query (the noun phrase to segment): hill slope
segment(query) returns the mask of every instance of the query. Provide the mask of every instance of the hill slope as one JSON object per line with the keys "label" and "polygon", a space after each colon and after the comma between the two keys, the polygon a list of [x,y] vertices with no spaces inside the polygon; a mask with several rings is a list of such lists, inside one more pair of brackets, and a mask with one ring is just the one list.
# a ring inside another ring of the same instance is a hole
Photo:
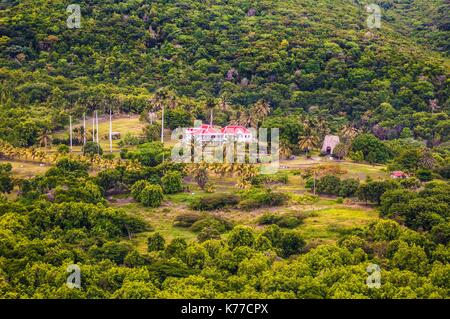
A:
{"label": "hill slope", "polygon": [[[30,113],[29,108],[42,115],[48,114],[48,107],[55,110],[51,123],[59,123],[58,113],[60,109],[83,110],[111,103],[126,111],[140,111],[147,105],[148,95],[163,86],[170,87],[177,95],[200,99],[223,96],[232,104],[246,106],[264,98],[283,113],[289,109],[309,110],[314,105],[326,113],[345,117],[354,121],[363,121],[384,102],[391,104],[398,114],[411,116],[417,112],[430,112],[433,102],[441,111],[448,112],[449,59],[432,48],[446,49],[438,41],[427,47],[416,43],[422,32],[408,23],[415,17],[420,16],[419,25],[427,25],[427,12],[417,10],[424,1],[379,1],[384,8],[382,26],[380,30],[369,30],[366,25],[367,13],[361,1],[335,0],[191,1],[155,1],[131,0],[122,2],[93,0],[81,5],[82,29],[67,29],[66,1],[5,1],[1,14],[0,67],[1,90],[0,103],[9,113],[8,118],[20,118]],[[444,39],[448,34],[444,18],[436,13],[442,30],[437,38]],[[434,0],[432,9],[441,13],[443,2]],[[12,135],[0,130],[0,137]],[[417,8],[408,12],[407,7]]]}

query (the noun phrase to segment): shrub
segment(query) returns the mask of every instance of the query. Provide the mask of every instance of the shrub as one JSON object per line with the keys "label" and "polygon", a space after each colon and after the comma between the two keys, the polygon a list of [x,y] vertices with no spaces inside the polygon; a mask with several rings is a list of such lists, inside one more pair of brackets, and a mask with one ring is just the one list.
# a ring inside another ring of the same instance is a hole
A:
{"label": "shrub", "polygon": [[163,189],[165,194],[172,194],[177,193],[182,191],[182,177],[180,172],[174,171],[168,171],[161,179]]}
{"label": "shrub", "polygon": [[143,189],[148,186],[151,185],[147,180],[138,180],[132,185],[131,189],[131,193],[133,197],[135,200],[140,202],[140,196]]}
{"label": "shrub", "polygon": [[305,246],[305,242],[302,237],[298,233],[291,231],[283,234],[280,244],[281,254],[284,258],[286,258],[292,255],[300,253]]}
{"label": "shrub", "polygon": [[144,206],[149,207],[158,207],[160,206],[163,199],[163,192],[161,186],[157,185],[153,185],[151,184],[147,186],[141,191],[141,192],[139,196],[140,201]]}
{"label": "shrub", "polygon": [[288,180],[288,174],[284,173],[276,173],[278,174],[273,174],[271,175],[267,174],[263,174],[255,176],[251,179],[251,184],[257,186],[264,184],[274,184],[278,183],[287,184]]}
{"label": "shrub", "polygon": [[164,250],[165,246],[165,240],[162,236],[162,235],[158,233],[153,233],[155,234],[150,235],[147,240],[147,244],[148,250],[149,252],[154,251],[159,251]]}
{"label": "shrub", "polygon": [[216,229],[212,227],[205,227],[207,228],[203,228],[199,234],[197,235],[197,239],[199,242],[203,242],[209,240],[216,239],[220,239],[220,232]]}
{"label": "shrub", "polygon": [[269,213],[265,214],[259,218],[258,223],[261,225],[272,225],[274,224],[280,227],[285,228],[294,228],[300,225],[305,217],[306,216],[298,215],[287,215],[281,216]]}
{"label": "shrub", "polygon": [[276,224],[281,218],[281,216],[269,213],[266,213],[260,217],[258,221],[259,224],[262,225],[267,225]]}
{"label": "shrub", "polygon": [[291,196],[291,200],[296,203],[302,205],[314,204],[315,203],[319,200],[319,197],[315,195],[309,194],[298,195],[296,194],[292,194]]}
{"label": "shrub", "polygon": [[255,237],[252,229],[248,227],[244,226],[236,226],[230,233],[228,237],[228,244],[231,249],[233,249],[242,246],[247,246],[252,247],[255,243]]}
{"label": "shrub", "polygon": [[220,217],[216,216],[214,217],[208,217],[201,219],[197,221],[191,226],[191,230],[195,232],[199,232],[205,228],[214,228],[221,233],[223,233],[232,229],[234,225],[230,222]]}
{"label": "shrub", "polygon": [[327,175],[318,180],[317,179],[316,187],[316,191],[319,193],[324,194],[335,195],[339,193],[340,185],[340,180],[338,177],[331,175]]}
{"label": "shrub", "polygon": [[416,175],[416,176],[420,181],[425,182],[431,181],[433,178],[432,172],[430,170],[426,170],[420,169],[422,170],[417,170]]}
{"label": "shrub", "polygon": [[65,154],[69,153],[70,149],[68,145],[63,144],[59,144],[57,148],[57,152],[60,154]]}
{"label": "shrub", "polygon": [[221,194],[219,193],[199,198],[193,201],[190,206],[192,209],[202,211],[209,211],[214,210],[221,209],[228,206],[233,206],[239,203],[239,196],[232,194]]}
{"label": "shrub", "polygon": [[268,189],[263,190],[259,189],[253,189],[249,191],[246,191],[241,195],[243,199],[239,204],[239,208],[245,210],[249,210],[266,206],[280,206],[287,202],[290,197],[286,194],[279,192],[273,192],[272,190]]}
{"label": "shrub", "polygon": [[197,214],[191,213],[187,213],[179,215],[175,218],[174,226],[178,227],[182,227],[186,228],[190,227],[196,222],[204,218],[203,215],[196,213]]}
{"label": "shrub", "polygon": [[91,141],[88,141],[82,148],[83,155],[91,157],[98,154],[98,155],[102,155],[103,153],[103,151],[100,145],[95,142]]}
{"label": "shrub", "polygon": [[354,196],[359,186],[359,180],[355,179],[345,179],[341,181],[339,189],[338,195],[342,197],[349,197]]}
{"label": "shrub", "polygon": [[296,227],[302,224],[303,218],[300,216],[283,216],[276,224],[280,227],[285,228],[289,228],[291,229]]}

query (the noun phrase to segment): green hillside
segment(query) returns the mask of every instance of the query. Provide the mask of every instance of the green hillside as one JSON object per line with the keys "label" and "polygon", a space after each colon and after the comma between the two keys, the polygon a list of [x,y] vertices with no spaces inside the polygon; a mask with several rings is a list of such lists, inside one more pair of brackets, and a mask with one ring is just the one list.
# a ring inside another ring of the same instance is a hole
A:
{"label": "green hillside", "polygon": [[[436,23],[441,29],[433,37],[436,41],[417,41],[429,27],[429,14],[422,14],[423,19],[412,23],[417,15],[423,13],[418,5],[416,10],[407,10],[408,4],[416,1],[383,1],[382,29],[369,30],[366,25],[367,13],[361,1],[337,0],[247,1],[87,1],[81,5],[81,29],[68,29],[66,25],[68,1],[6,1],[1,12],[0,71],[2,108],[6,109],[0,121],[30,116],[29,106],[33,106],[32,112],[48,116],[49,108],[54,110],[50,123],[61,124],[65,118],[58,118],[59,110],[81,111],[107,104],[126,111],[141,112],[148,104],[148,95],[162,87],[169,87],[176,95],[195,99],[194,103],[212,97],[222,97],[233,105],[248,107],[262,98],[281,113],[317,107],[325,113],[355,121],[370,128],[383,121],[368,124],[363,121],[384,102],[392,105],[394,114],[384,114],[383,128],[400,130],[389,120],[399,118],[402,126],[416,127],[410,116],[416,112],[430,112],[431,101],[435,101],[439,111],[449,112],[448,85],[449,61],[432,47],[446,48],[438,43],[445,42],[447,32],[444,17],[439,18],[439,0],[428,7],[436,11]],[[0,136],[14,142],[19,138],[2,128]],[[418,134],[420,138],[430,139],[436,133]]]}

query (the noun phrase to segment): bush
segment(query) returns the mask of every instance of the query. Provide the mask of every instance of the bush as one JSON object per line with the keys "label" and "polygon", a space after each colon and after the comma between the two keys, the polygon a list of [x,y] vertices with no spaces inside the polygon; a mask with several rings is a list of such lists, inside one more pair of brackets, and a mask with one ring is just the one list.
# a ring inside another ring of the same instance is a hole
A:
{"label": "bush", "polygon": [[247,246],[252,247],[255,243],[255,237],[252,229],[248,227],[244,226],[236,226],[230,233],[228,237],[228,244],[231,249],[233,249],[242,246]]}
{"label": "bush", "polygon": [[144,206],[149,207],[158,207],[160,206],[163,199],[163,192],[161,186],[157,185],[153,185],[151,184],[147,186],[141,191],[141,192],[139,196],[140,201]]}
{"label": "bush", "polygon": [[277,184],[275,183],[287,184],[288,180],[288,174],[284,173],[279,173],[270,175],[266,174],[263,174],[255,176],[251,179],[251,184],[255,186],[257,186],[265,184]]}
{"label": "bush", "polygon": [[131,193],[133,197],[135,200],[140,202],[140,196],[143,189],[148,186],[151,185],[147,180],[138,180],[132,185],[131,189]]}
{"label": "bush", "polygon": [[175,218],[174,226],[177,227],[189,228],[190,227],[196,222],[204,218],[203,215],[199,214],[190,213],[187,213],[179,215]]}
{"label": "bush", "polygon": [[338,177],[331,175],[327,175],[316,181],[316,191],[319,193],[324,194],[335,195],[339,193],[340,187],[340,180]]}
{"label": "bush", "polygon": [[416,176],[420,181],[425,182],[431,181],[433,179],[433,175],[431,171],[429,170],[425,170],[421,169],[423,170],[417,170],[416,175]]}
{"label": "bush", "polygon": [[65,154],[69,153],[70,149],[68,145],[63,144],[59,144],[57,148],[57,152],[60,154]]}
{"label": "bush", "polygon": [[305,216],[299,215],[287,215],[281,216],[269,213],[265,214],[259,218],[258,223],[261,225],[272,225],[274,224],[280,227],[285,228],[294,228],[298,226],[302,223]]}
{"label": "bush", "polygon": [[207,228],[203,228],[199,234],[197,235],[197,239],[199,242],[203,242],[209,240],[219,239],[221,238],[220,233],[218,230],[212,227],[205,227]]}
{"label": "bush", "polygon": [[239,208],[245,210],[249,210],[266,206],[280,206],[287,202],[290,197],[286,194],[279,192],[274,192],[269,189],[264,190],[258,189],[253,189],[245,192],[241,195],[243,199],[239,204]]}
{"label": "bush", "polygon": [[180,172],[174,171],[168,171],[161,179],[163,189],[165,194],[174,194],[182,191],[183,187],[182,186],[182,177]]}
{"label": "bush", "polygon": [[190,206],[192,209],[202,211],[208,211],[220,209],[224,208],[224,207],[237,205],[239,202],[239,196],[232,194],[221,194],[219,193],[199,198],[193,201]]}
{"label": "bush", "polygon": [[154,251],[159,251],[164,250],[165,246],[165,240],[162,236],[162,235],[158,233],[153,233],[155,234],[150,235],[147,240],[147,244],[148,250],[149,252]]}
{"label": "bush", "polygon": [[352,197],[356,192],[359,186],[359,180],[355,179],[345,179],[341,181],[339,189],[338,195],[342,197]]}
{"label": "bush", "polygon": [[291,231],[283,234],[280,245],[281,253],[281,255],[285,258],[286,258],[292,255],[300,253],[305,246],[305,242],[302,237],[298,233]]}
{"label": "bush", "polygon": [[190,228],[193,232],[200,232],[204,229],[207,228],[211,228],[216,229],[219,233],[223,233],[232,229],[233,227],[232,223],[222,218],[218,217],[206,217],[208,218],[201,219],[195,222]]}
{"label": "bush", "polygon": [[88,141],[82,148],[83,155],[91,157],[98,154],[98,155],[102,155],[103,153],[103,151],[100,145],[95,142],[91,141]]}

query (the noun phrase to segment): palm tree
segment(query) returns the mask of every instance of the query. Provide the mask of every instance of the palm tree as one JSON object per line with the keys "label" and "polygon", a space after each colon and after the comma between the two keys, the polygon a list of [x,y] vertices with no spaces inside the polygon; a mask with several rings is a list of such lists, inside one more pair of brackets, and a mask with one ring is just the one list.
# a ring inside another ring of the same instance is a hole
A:
{"label": "palm tree", "polygon": [[308,156],[308,152],[319,145],[319,139],[317,135],[313,130],[309,129],[307,129],[306,131],[305,129],[305,134],[299,138],[299,146],[301,150],[305,150],[307,158]]}
{"label": "palm tree", "polygon": [[280,142],[279,153],[280,151],[280,156],[285,159],[289,158],[292,154],[291,146],[287,140],[283,139]]}
{"label": "palm tree", "polygon": [[217,106],[217,105],[216,101],[213,98],[209,98],[206,102],[206,106],[205,104],[206,110],[209,110],[210,114],[210,124],[212,127],[213,123],[214,115],[214,110]]}
{"label": "palm tree", "polygon": [[257,120],[254,113],[253,113],[251,109],[241,109],[243,110],[240,110],[238,117],[239,116],[235,122],[237,123],[235,124],[241,125],[245,127],[256,127],[257,125]]}
{"label": "palm tree", "polygon": [[38,142],[40,146],[45,146],[43,147],[47,148],[51,142],[52,136],[51,138],[50,131],[48,128],[44,128],[41,132],[39,136],[38,137]]}
{"label": "palm tree", "polygon": [[333,151],[333,155],[339,159],[342,159],[347,156],[349,149],[349,148],[346,144],[340,143],[336,145]]}
{"label": "palm tree", "polygon": [[269,103],[263,100],[260,100],[252,106],[252,111],[257,120],[258,124],[262,122],[270,113],[271,110],[270,107]]}
{"label": "palm tree", "polygon": [[426,148],[422,150],[421,159],[420,157],[419,164],[420,166],[426,169],[433,169],[436,165],[436,159],[434,158],[432,153],[430,149],[428,148]]}
{"label": "palm tree", "polygon": [[164,126],[165,108],[172,108],[176,106],[176,100],[174,96],[165,88],[161,88],[163,89],[158,90],[153,97],[149,101],[151,105],[152,110],[156,111],[157,110],[161,110],[161,142],[164,143]]}
{"label": "palm tree", "polygon": [[354,127],[350,122],[349,124],[345,125],[341,130],[341,134],[344,138],[345,140],[350,141],[354,139],[358,134],[359,133],[358,129]]}

